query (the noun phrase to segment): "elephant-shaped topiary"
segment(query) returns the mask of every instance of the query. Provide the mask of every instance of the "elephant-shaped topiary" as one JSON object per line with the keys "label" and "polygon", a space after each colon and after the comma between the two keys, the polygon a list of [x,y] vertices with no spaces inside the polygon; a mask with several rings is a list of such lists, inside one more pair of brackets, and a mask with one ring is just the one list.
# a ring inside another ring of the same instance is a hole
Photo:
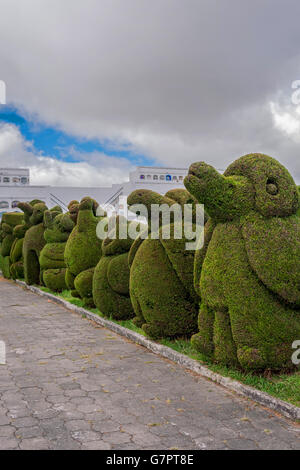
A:
{"label": "elephant-shaped topiary", "polygon": [[92,292],[92,288],[94,269],[98,262],[102,253],[101,249],[102,241],[97,236],[96,230],[98,223],[105,217],[97,217],[96,214],[98,206],[97,202],[87,197],[82,199],[79,208],[76,227],[75,225],[65,247],[65,262],[67,267],[66,276],[66,284],[71,293],[75,297],[81,297],[86,306],[94,306]]}
{"label": "elephant-shaped topiary", "polygon": [[[44,236],[44,234],[46,227],[44,223],[44,214],[48,209],[44,202],[41,203],[37,203],[32,206],[28,203],[26,209],[29,215],[30,213],[29,221],[32,226],[26,231],[23,243],[24,276],[26,284],[30,285],[35,284],[42,284],[39,260],[40,254],[46,243]],[[59,206],[56,206],[50,210],[57,215],[63,211]]]}
{"label": "elephant-shaped topiary", "polygon": [[[104,316],[119,320],[131,319],[134,315],[134,311],[131,303],[129,291],[129,283],[130,271],[128,263],[128,254],[134,240],[128,237],[123,239],[119,238],[122,233],[122,226],[127,233],[128,222],[124,217],[118,216],[115,220],[115,226],[102,242],[102,256],[94,271],[93,284],[93,298],[96,306]],[[137,230],[137,223],[131,222],[129,223],[135,225],[134,230]]]}
{"label": "elephant-shaped topiary", "polygon": [[65,282],[66,266],[64,259],[64,253],[67,240],[75,225],[69,214],[58,214],[52,211],[44,211],[44,224],[45,228],[44,237],[46,244],[43,248],[40,254],[39,260],[41,271],[41,278],[46,287],[54,291],[60,292],[68,288],[67,287]]}
{"label": "elephant-shaped topiary", "polygon": [[229,166],[224,175],[219,174],[214,168],[202,162],[193,164],[185,181],[186,188],[199,200],[204,203],[210,218],[206,226],[204,247],[197,254],[195,261],[201,298],[199,317],[199,332],[191,339],[195,348],[222,364],[242,366],[245,370],[256,369],[283,369],[292,367],[293,342],[300,339],[300,220],[296,213],[299,207],[299,197],[296,185],[289,173],[277,160],[262,154],[250,154],[242,157]]}
{"label": "elephant-shaped topiary", "polygon": [[14,233],[14,228],[19,225],[23,222],[23,214],[19,212],[13,212],[9,213],[2,214],[1,227],[2,236],[1,251],[2,260],[1,264],[3,276],[8,279],[12,278],[11,277],[11,251],[15,244],[16,237]]}
{"label": "elephant-shaped topiary", "polygon": [[[161,232],[164,226],[160,220],[161,226],[158,239],[138,237],[133,244],[129,253],[130,275],[130,294],[136,317],[133,322],[145,331],[147,335],[153,338],[188,336],[195,332],[197,328],[198,297],[193,287],[193,275],[194,251],[184,249],[187,241],[184,236],[180,239],[175,239],[174,235],[175,223],[170,223],[170,239],[164,239]],[[143,204],[147,209],[149,215],[152,204],[164,204],[171,206],[178,203],[182,208],[184,204],[195,204],[194,198],[184,189],[168,191],[165,196],[148,190],[135,190],[128,198],[129,206]]]}

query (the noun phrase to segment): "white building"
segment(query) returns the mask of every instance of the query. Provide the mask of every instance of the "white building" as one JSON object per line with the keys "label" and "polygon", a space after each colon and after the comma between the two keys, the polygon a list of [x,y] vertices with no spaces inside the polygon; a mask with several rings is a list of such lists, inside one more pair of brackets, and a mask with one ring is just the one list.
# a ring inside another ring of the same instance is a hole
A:
{"label": "white building", "polygon": [[2,213],[16,210],[17,202],[24,202],[39,199],[45,202],[49,208],[59,204],[63,210],[67,210],[68,203],[72,200],[80,200],[87,195],[98,201],[100,205],[104,206],[109,204],[115,206],[118,211],[122,212],[123,207],[119,207],[119,198],[122,196],[127,196],[134,190],[143,188],[148,189],[164,194],[171,189],[176,188],[184,188],[183,181],[188,171],[187,169],[154,167],[137,167],[137,169],[129,175],[129,181],[125,181],[121,184],[115,184],[109,187],[77,187],[43,186],[34,186],[30,185],[30,176],[29,169],[0,169],[0,219]]}

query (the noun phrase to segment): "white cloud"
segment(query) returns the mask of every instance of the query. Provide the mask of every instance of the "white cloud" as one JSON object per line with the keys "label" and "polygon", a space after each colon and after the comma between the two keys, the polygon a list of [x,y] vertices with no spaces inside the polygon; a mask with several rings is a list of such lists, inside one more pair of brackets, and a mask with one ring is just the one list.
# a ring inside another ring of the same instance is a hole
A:
{"label": "white cloud", "polygon": [[25,141],[18,128],[11,124],[2,124],[0,127],[0,167],[30,167],[31,173],[31,183],[38,185],[75,186],[109,186],[115,183],[121,182],[127,179],[128,174],[133,168],[127,160],[122,158],[111,157],[99,152],[95,152],[90,154],[86,154],[73,151],[73,156],[81,161],[74,163],[58,160],[49,156],[45,156],[36,152],[31,142]]}
{"label": "white cloud", "polygon": [[274,121],[275,126],[282,132],[293,138],[296,142],[300,143],[300,106],[286,105],[283,109],[278,103],[270,102],[270,108]]}

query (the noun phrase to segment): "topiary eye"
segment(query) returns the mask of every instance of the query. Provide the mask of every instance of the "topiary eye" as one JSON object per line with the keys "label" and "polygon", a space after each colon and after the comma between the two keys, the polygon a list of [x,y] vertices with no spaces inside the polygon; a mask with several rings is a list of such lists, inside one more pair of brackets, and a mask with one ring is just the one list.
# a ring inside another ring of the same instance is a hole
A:
{"label": "topiary eye", "polygon": [[266,191],[271,195],[277,195],[279,191],[279,190],[278,186],[276,182],[273,178],[269,178],[267,181],[266,186]]}

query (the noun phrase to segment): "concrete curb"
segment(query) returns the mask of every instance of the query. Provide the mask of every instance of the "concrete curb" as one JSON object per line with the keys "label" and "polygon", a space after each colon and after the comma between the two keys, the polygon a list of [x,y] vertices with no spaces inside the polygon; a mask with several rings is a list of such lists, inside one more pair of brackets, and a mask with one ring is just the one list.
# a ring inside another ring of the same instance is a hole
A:
{"label": "concrete curb", "polygon": [[276,398],[266,393],[256,389],[214,372],[202,365],[197,361],[177,352],[170,348],[150,340],[136,332],[132,331],[82,308],[68,302],[52,294],[43,291],[36,287],[27,285],[22,281],[17,280],[16,283],[34,293],[51,300],[58,304],[62,305],[66,308],[77,313],[118,334],[140,345],[145,347],[154,353],[164,357],[216,383],[237,394],[250,399],[279,413],[292,420],[300,420],[300,408],[289,403]]}

